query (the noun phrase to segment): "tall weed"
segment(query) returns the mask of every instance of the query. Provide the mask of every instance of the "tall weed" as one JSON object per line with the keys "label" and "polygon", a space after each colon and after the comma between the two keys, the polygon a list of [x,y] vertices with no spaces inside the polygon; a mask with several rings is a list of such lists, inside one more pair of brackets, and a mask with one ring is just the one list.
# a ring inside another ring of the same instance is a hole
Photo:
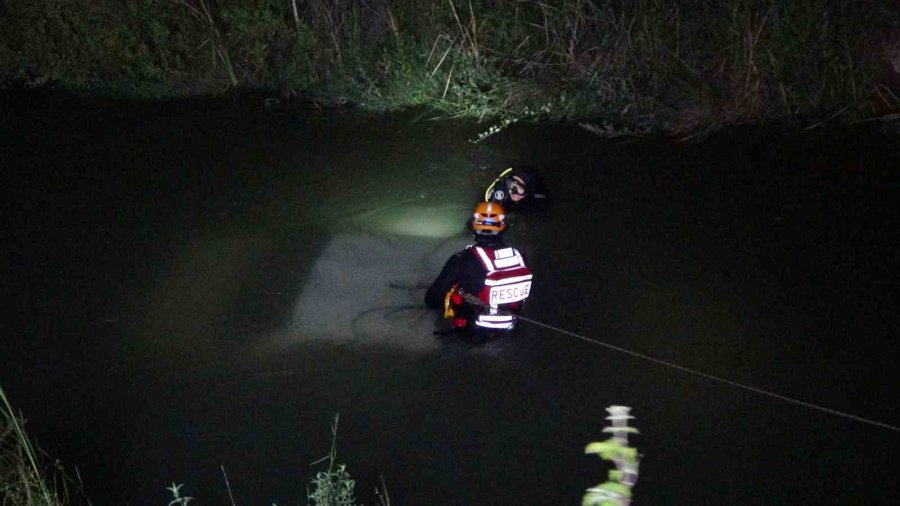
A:
{"label": "tall weed", "polygon": [[13,409],[2,388],[0,388],[0,504],[22,506],[60,506],[64,503],[51,483],[51,476],[56,473],[48,474],[45,470],[39,453],[24,429],[24,420]]}

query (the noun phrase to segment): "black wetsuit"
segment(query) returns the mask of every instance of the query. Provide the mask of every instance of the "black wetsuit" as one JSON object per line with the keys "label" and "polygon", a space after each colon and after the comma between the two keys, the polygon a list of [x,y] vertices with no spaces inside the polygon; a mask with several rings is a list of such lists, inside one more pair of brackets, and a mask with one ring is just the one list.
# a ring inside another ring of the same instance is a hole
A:
{"label": "black wetsuit", "polygon": [[[540,175],[531,168],[517,168],[511,170],[503,176],[494,181],[486,190],[484,196],[486,200],[500,203],[507,211],[518,210],[527,207],[540,206],[549,202],[549,193]],[[509,182],[514,177],[519,177],[525,184],[525,197],[516,203],[510,198]]]}
{"label": "black wetsuit", "polygon": [[[425,295],[425,304],[430,308],[436,309],[442,307],[447,293],[455,284],[459,284],[460,288],[466,293],[477,294],[482,290],[487,272],[481,260],[467,248],[456,253],[449,258],[438,276],[428,289]],[[486,236],[476,235],[475,245],[493,249],[500,249],[506,247],[501,236]]]}

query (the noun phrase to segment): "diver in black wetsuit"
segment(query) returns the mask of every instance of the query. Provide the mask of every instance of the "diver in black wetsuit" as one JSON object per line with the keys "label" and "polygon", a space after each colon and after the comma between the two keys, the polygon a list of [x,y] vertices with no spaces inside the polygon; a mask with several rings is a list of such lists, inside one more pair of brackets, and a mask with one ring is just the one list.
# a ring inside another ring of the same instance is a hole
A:
{"label": "diver in black wetsuit", "polygon": [[484,195],[484,200],[501,203],[509,211],[517,210],[528,207],[537,207],[549,203],[549,192],[541,177],[535,169],[528,167],[506,168],[486,189]]}

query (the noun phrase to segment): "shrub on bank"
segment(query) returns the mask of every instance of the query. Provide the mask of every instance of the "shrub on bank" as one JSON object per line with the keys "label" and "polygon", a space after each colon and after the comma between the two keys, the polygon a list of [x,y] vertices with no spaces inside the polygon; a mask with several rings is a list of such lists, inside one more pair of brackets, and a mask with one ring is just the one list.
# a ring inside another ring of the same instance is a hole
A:
{"label": "shrub on bank", "polygon": [[556,119],[599,118],[618,125],[670,131],[692,131],[779,118],[858,119],[896,114],[900,109],[900,49],[895,42],[900,24],[888,1],[842,2],[836,0],[703,2],[567,0],[556,2],[509,0],[436,1],[416,0],[143,0],[134,2],[61,0],[5,0],[0,6],[0,77],[37,84],[52,82],[70,88],[145,97],[218,93],[236,89],[266,89],[284,98],[298,95],[328,104],[352,103],[369,110],[381,111],[424,105],[451,117],[519,118],[523,112],[554,104],[545,116]]}

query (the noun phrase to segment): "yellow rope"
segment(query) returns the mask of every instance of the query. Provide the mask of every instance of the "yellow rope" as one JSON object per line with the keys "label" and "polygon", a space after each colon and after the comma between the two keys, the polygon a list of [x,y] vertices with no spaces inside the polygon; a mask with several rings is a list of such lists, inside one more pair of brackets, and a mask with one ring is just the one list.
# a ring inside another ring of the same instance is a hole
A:
{"label": "yellow rope", "polygon": [[511,167],[506,169],[492,182],[490,184],[486,189],[484,196],[484,201],[487,202],[489,201],[495,185],[499,181],[513,170]]}

